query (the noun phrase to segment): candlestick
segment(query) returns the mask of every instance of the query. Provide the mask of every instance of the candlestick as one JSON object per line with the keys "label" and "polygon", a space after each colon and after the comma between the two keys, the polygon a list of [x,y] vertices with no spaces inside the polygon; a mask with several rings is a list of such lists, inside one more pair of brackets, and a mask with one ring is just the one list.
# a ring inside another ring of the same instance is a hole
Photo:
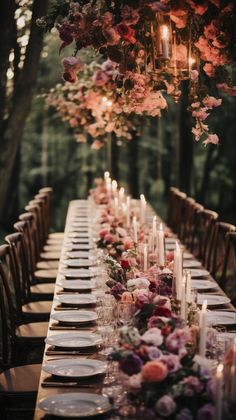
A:
{"label": "candlestick", "polygon": [[215,420],[222,420],[222,412],[223,392],[223,365],[222,363],[217,366],[216,374],[216,378],[215,399]]}
{"label": "candlestick", "polygon": [[191,273],[190,271],[186,271],[186,301],[187,303],[191,303]]}
{"label": "candlestick", "polygon": [[182,282],[181,299],[181,310],[180,312],[181,318],[185,320],[186,322],[186,276],[184,276]]}
{"label": "candlestick", "polygon": [[174,253],[174,269],[175,285],[175,289],[177,301],[181,299],[181,293],[182,275],[183,277],[182,268],[182,253],[179,245],[177,241],[176,243],[176,247]]}
{"label": "candlestick", "polygon": [[200,331],[199,346],[199,355],[203,357],[205,357],[206,347],[207,329],[207,300],[204,300],[202,306],[202,308],[200,312],[199,327]]}
{"label": "candlestick", "polygon": [[158,259],[159,265],[163,267],[165,264],[165,260],[164,243],[164,233],[162,223],[160,223],[159,230],[157,233],[158,251]]}
{"label": "candlestick", "polygon": [[163,58],[165,59],[169,59],[169,30],[167,26],[165,25],[163,25],[162,28],[162,44]]}
{"label": "candlestick", "polygon": [[146,219],[146,200],[144,195],[142,194],[140,195],[141,205],[141,215],[140,220],[141,218],[141,223],[144,224]]}
{"label": "candlestick", "polygon": [[147,244],[144,244],[143,253],[144,263],[143,267],[145,273],[146,272],[148,268],[148,251]]}
{"label": "candlestick", "polygon": [[138,233],[137,224],[137,220],[135,216],[133,218],[133,229],[134,243],[137,244],[138,242]]}

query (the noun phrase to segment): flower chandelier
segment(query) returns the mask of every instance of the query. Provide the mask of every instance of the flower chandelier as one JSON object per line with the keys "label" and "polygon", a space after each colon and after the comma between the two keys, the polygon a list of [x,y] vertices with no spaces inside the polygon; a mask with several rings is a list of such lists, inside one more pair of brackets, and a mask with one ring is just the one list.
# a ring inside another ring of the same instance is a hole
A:
{"label": "flower chandelier", "polygon": [[[177,103],[181,95],[182,81],[189,80],[189,92],[190,104],[189,109],[196,121],[196,125],[192,130],[196,140],[202,139],[204,143],[218,143],[218,137],[210,132],[205,120],[209,115],[208,111],[221,104],[221,100],[214,97],[215,92],[219,90],[231,95],[236,95],[236,86],[233,86],[232,75],[235,54],[234,13],[233,3],[226,0],[202,0],[201,2],[193,0],[163,0],[159,1],[147,0],[77,0],[79,1],[58,2],[50,14],[45,18],[40,19],[39,24],[48,28],[57,27],[62,42],[60,51],[70,44],[75,43],[75,57],[79,50],[89,47],[100,53],[104,58],[116,63],[117,69],[114,80],[119,95],[124,97],[124,104],[131,95],[133,108],[128,110],[132,112],[144,102],[148,103],[148,94],[165,93],[172,96]],[[64,79],[71,82],[76,82],[78,69],[73,65],[64,69]],[[158,110],[166,107],[157,103]]]}

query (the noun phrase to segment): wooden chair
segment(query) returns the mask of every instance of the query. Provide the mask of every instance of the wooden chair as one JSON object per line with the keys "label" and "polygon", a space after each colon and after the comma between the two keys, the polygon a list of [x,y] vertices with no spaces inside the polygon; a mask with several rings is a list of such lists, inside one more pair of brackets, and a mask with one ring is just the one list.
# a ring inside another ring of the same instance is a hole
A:
{"label": "wooden chair", "polygon": [[186,197],[186,194],[178,190],[174,191],[173,192],[173,196],[172,203],[173,207],[172,228],[173,232],[176,233],[181,239],[183,227],[183,221],[184,221],[183,217],[183,213],[184,205]]}
{"label": "wooden chair", "polygon": [[199,217],[200,213],[204,210],[204,208],[201,204],[197,203],[193,203],[191,207],[191,210],[189,214],[188,233],[186,239],[186,245],[190,252],[196,255],[198,247],[199,247]]}
{"label": "wooden chair", "polygon": [[194,209],[195,201],[194,199],[190,197],[186,197],[183,204],[182,213],[182,228],[180,234],[181,239],[184,244],[185,244],[187,248],[191,239],[191,234],[193,227]]}
{"label": "wooden chair", "polygon": [[[48,282],[48,271],[41,270],[41,278],[45,272],[45,283],[42,282],[38,283],[37,281],[37,277],[34,276],[35,270],[35,255],[34,246],[32,238],[30,234],[29,225],[26,219],[25,221],[20,221],[14,224],[14,228],[17,232],[21,232],[23,234],[24,248],[26,255],[26,261],[28,273],[25,274],[29,276],[31,286],[30,287],[30,293],[31,299],[36,300],[52,300],[54,291],[54,284]],[[29,213],[29,217],[31,216]]]}
{"label": "wooden chair", "polygon": [[[37,192],[40,194],[46,194],[48,198],[47,203],[48,201],[48,225],[50,229],[52,218],[52,213],[53,213],[52,209],[53,205],[52,206],[53,200],[53,189],[50,187],[43,187]],[[64,237],[64,233],[62,232],[55,232],[49,233],[49,228],[48,231],[48,236],[47,243],[50,244],[54,244],[60,242],[62,242]]]}
{"label": "wooden chair", "polygon": [[226,235],[230,232],[235,232],[236,228],[234,225],[227,223],[221,222],[217,222],[215,225],[213,237],[213,242],[212,253],[209,259],[209,270],[211,274],[218,283],[222,277],[224,262],[225,257],[226,253]]}
{"label": "wooden chair", "polygon": [[43,345],[47,330],[48,324],[39,323],[21,325],[17,325],[17,318],[14,307],[13,296],[11,288],[11,273],[8,268],[8,261],[10,257],[8,244],[0,246],[0,338],[1,344],[0,367],[3,371],[0,375],[0,419],[7,419],[10,412],[13,419],[15,414],[24,413],[33,410],[35,404],[37,392],[41,369],[41,364],[29,364],[21,366],[11,367],[18,363],[25,363],[26,356],[29,358],[30,353],[36,349],[38,354],[40,353],[40,360],[42,357]]}
{"label": "wooden chair", "polygon": [[208,261],[211,255],[213,247],[213,242],[214,230],[215,224],[218,218],[218,214],[215,212],[207,209],[203,209],[197,214],[196,221],[196,230],[195,237],[197,237],[195,244],[194,251],[194,255],[202,262],[204,266],[208,269]]}
{"label": "wooden chair", "polygon": [[226,233],[226,249],[222,273],[219,282],[220,285],[225,292],[230,298],[232,303],[236,306],[236,231]]}
{"label": "wooden chair", "polygon": [[176,195],[180,192],[177,187],[172,187],[169,189],[168,208],[167,223],[169,227],[173,230],[175,227],[175,205]]}
{"label": "wooden chair", "polygon": [[[51,301],[32,301],[31,288],[30,290],[31,285],[29,273],[27,263],[27,254],[25,249],[26,245],[24,241],[24,235],[18,232],[6,236],[5,239],[6,242],[9,246],[10,250],[11,264],[14,274],[14,286],[16,299],[16,303],[17,315],[20,320],[37,321],[48,321],[51,309]],[[9,269],[11,268],[9,265]]]}

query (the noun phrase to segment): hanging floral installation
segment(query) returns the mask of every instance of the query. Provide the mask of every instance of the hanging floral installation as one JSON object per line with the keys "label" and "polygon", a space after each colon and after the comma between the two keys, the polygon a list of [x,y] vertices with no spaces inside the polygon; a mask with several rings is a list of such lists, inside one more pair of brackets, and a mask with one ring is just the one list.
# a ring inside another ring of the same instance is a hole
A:
{"label": "hanging floral installation", "polygon": [[[143,0],[80,0],[64,2],[58,1],[50,14],[46,17],[39,20],[39,24],[49,29],[56,25],[61,41],[60,51],[70,44],[75,43],[75,57],[81,49],[91,47],[111,62],[116,63],[116,72],[111,76],[122,103],[122,111],[141,114],[145,112],[149,115],[160,115],[160,110],[166,108],[166,102],[162,94],[171,95],[176,103],[180,99],[183,80],[189,80],[189,109],[196,123],[192,131],[197,141],[201,139],[204,144],[220,142],[217,134],[211,133],[205,121],[212,109],[221,104],[221,99],[214,98],[217,91],[236,96],[236,89],[232,80],[232,67],[235,57],[234,14],[233,3],[228,1],[208,0],[199,2],[192,0],[163,0],[159,1]],[[75,84],[81,65],[77,66],[77,61],[71,62],[67,59],[64,63],[64,79]]]}
{"label": "hanging floral installation", "polygon": [[[77,142],[86,142],[88,133],[93,140],[92,148],[97,149],[103,146],[107,138],[107,133],[114,133],[116,137],[126,141],[132,139],[132,133],[137,127],[137,121],[134,126],[135,115],[155,116],[159,116],[162,109],[166,108],[167,104],[161,92],[156,92],[150,91],[149,86],[142,79],[142,75],[138,75],[140,80],[138,89],[136,83],[126,96],[122,95],[117,88],[114,78],[116,77],[118,65],[110,60],[105,61],[101,65],[94,61],[88,65],[82,63],[79,58],[71,57],[62,59],[62,63],[64,68],[63,77],[65,84],[59,84],[47,94],[43,95],[46,100],[47,105],[54,107],[59,113],[62,120],[68,122],[69,126],[73,128]],[[144,89],[147,94],[146,100],[144,100]],[[78,81],[77,74],[80,70],[80,76]],[[138,100],[141,94],[143,102]],[[89,54],[87,59],[91,58],[91,54]]]}

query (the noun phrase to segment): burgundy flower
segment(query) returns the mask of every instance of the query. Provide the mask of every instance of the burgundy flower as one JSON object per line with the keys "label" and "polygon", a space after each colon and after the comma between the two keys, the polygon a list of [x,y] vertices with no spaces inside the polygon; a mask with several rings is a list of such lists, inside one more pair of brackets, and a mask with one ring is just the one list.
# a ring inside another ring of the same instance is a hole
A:
{"label": "burgundy flower", "polygon": [[126,270],[130,269],[130,265],[128,260],[122,259],[121,259],[120,263],[122,268],[125,270]]}
{"label": "burgundy flower", "polygon": [[127,25],[122,23],[121,23],[116,26],[117,31],[122,38],[127,41],[134,44],[136,41],[135,36],[134,38],[135,33],[134,29]]}
{"label": "burgundy flower", "polygon": [[121,361],[120,362],[120,367],[123,371],[125,373],[128,375],[132,375],[140,372],[143,363],[141,359],[138,355],[134,354],[131,354],[127,356],[127,358]]}
{"label": "burgundy flower", "polygon": [[154,311],[154,315],[159,316],[166,317],[168,317],[166,318],[171,317],[171,312],[168,308],[164,307],[156,307]]}
{"label": "burgundy flower", "polygon": [[77,75],[75,71],[71,70],[70,71],[64,72],[62,75],[63,80],[67,82],[74,83],[77,81]]}

